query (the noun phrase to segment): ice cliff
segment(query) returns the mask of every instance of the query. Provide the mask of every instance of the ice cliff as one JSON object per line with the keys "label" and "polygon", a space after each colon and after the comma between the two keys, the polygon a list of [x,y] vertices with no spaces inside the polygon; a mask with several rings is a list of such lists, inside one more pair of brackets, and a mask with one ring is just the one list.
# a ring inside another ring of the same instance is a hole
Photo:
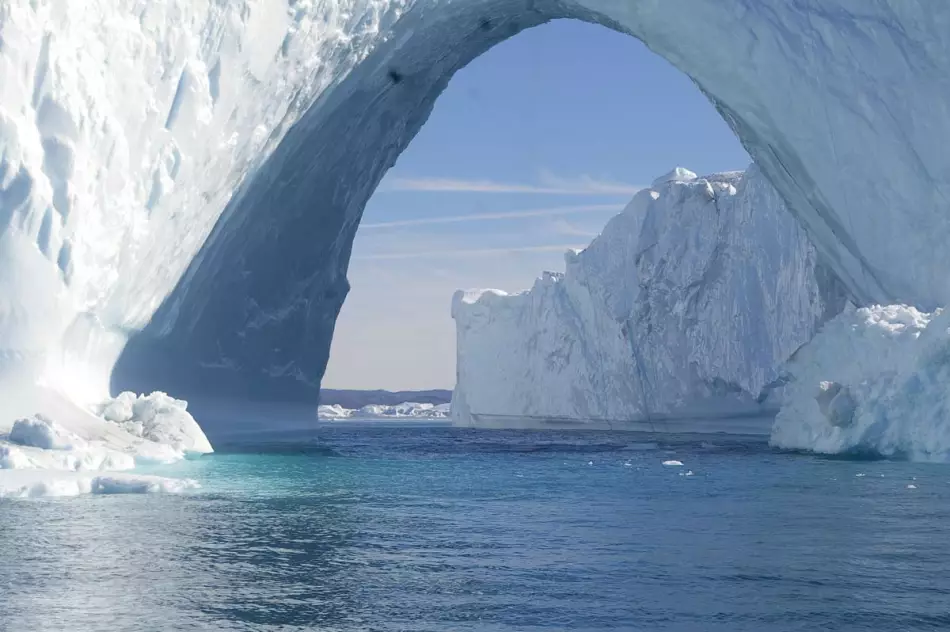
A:
{"label": "ice cliff", "polygon": [[584,251],[567,253],[565,274],[546,273],[529,291],[511,296],[495,291],[456,293],[451,311],[457,325],[457,385],[452,403],[455,422],[476,425],[507,417],[617,422],[698,414],[755,412],[790,355],[813,337],[819,325],[845,307],[845,290],[819,262],[816,252],[775,191],[754,167],[747,172],[718,174],[701,178],[684,169],[676,169],[639,193]]}
{"label": "ice cliff", "polygon": [[144,392],[160,389],[186,398],[205,393],[258,397],[315,398],[324,370],[335,320],[348,289],[345,276],[353,237],[364,206],[385,171],[417,132],[454,72],[497,43],[552,18],[575,18],[631,34],[690,76],[732,127],[830,266],[861,305],[901,301],[929,311],[950,301],[947,200],[950,195],[950,108],[950,4],[901,0],[297,0],[103,0],[91,3],[44,0],[3,0],[0,11],[0,402],[22,382],[40,384],[89,405],[118,387]]}

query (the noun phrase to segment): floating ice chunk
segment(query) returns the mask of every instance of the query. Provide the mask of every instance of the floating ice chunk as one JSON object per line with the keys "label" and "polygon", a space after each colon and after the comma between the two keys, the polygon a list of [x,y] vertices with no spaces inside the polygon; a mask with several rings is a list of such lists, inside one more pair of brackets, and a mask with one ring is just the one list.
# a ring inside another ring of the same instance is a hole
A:
{"label": "floating ice chunk", "polygon": [[87,441],[41,413],[32,417],[17,420],[13,425],[5,441],[0,440],[0,469],[8,470],[33,469],[72,471],[97,470],[131,470],[135,464],[133,455],[111,448],[102,441],[94,439]]}
{"label": "floating ice chunk", "polygon": [[200,487],[195,481],[188,479],[172,479],[164,477],[114,473],[97,475],[71,472],[55,472],[39,470],[10,470],[0,472],[0,499],[11,498],[66,497],[88,494],[157,493],[180,493]]}
{"label": "floating ice chunk", "polygon": [[[133,469],[140,463],[168,463],[180,460],[190,453],[211,452],[211,447],[205,435],[185,409],[186,404],[160,393],[140,397],[129,393],[104,403],[98,416],[54,392],[43,391],[40,397],[30,398],[42,403],[43,411],[4,427],[0,418],[0,474],[5,482],[3,488],[8,495],[73,495],[77,493],[113,493],[121,487],[119,482],[132,480],[124,474],[119,477],[104,477],[103,472],[123,472]],[[169,484],[136,477],[137,485],[156,484],[162,490],[170,489]],[[22,472],[47,472],[33,475],[25,484]]]}
{"label": "floating ice chunk", "polygon": [[186,490],[199,488],[200,486],[196,481],[189,479],[174,479],[154,476],[106,475],[101,475],[92,479],[90,485],[91,493],[98,494],[124,494],[163,493],[180,493]]}
{"label": "floating ice chunk", "polygon": [[337,404],[331,405],[322,405],[318,406],[318,419],[343,419],[350,418],[355,413],[355,409],[347,409]]}
{"label": "floating ice chunk", "polygon": [[[123,392],[117,397],[102,404],[100,414],[103,418],[116,424],[130,434],[184,453],[207,453],[214,452],[212,446],[196,421],[187,411],[187,402],[173,398],[162,392],[154,392],[149,395],[136,395],[130,392]],[[146,450],[153,455],[163,451],[150,447]]]}
{"label": "floating ice chunk", "polygon": [[681,461],[677,460],[667,460],[662,463],[662,465],[670,467],[680,467],[684,465]]}

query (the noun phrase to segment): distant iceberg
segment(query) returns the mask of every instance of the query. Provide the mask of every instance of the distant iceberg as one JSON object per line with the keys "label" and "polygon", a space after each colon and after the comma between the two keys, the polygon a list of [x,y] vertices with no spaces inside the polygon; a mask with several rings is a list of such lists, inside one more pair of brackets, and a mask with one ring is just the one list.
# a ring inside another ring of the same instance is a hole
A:
{"label": "distant iceberg", "polygon": [[845,307],[847,293],[820,261],[816,251],[779,196],[754,166],[747,171],[700,176],[678,167],[639,193],[584,251],[567,253],[565,273],[545,273],[530,290],[513,296],[494,290],[455,293],[451,310],[457,326],[457,381],[452,410],[456,423],[478,425],[505,418],[620,422],[678,416],[753,413],[773,406],[783,363],[802,345],[809,341],[822,323]]}
{"label": "distant iceberg", "polygon": [[405,402],[397,405],[367,405],[357,409],[350,409],[337,405],[319,405],[318,410],[318,418],[324,420],[369,419],[447,419],[450,415],[450,404],[444,404],[435,405],[428,403]]}

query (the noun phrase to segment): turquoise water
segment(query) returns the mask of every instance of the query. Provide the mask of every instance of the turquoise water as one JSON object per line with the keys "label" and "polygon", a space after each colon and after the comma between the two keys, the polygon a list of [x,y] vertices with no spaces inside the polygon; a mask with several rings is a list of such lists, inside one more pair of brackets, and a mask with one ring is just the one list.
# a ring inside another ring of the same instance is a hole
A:
{"label": "turquoise water", "polygon": [[[773,452],[758,438],[589,432],[477,431],[440,427],[334,424],[301,431],[250,435],[218,442],[219,453],[160,472],[196,478],[203,488],[188,495],[131,495],[0,502],[0,630],[365,630],[396,631],[665,630],[687,631],[854,630],[935,630],[950,627],[950,468],[941,465],[835,460]],[[662,465],[669,460],[683,461],[683,467]]]}

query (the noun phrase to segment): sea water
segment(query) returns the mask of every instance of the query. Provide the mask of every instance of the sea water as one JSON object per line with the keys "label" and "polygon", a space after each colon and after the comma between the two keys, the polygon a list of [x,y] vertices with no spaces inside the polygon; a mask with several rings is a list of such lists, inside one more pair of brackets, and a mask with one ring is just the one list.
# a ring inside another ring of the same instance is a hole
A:
{"label": "sea water", "polygon": [[218,453],[161,470],[160,474],[195,478],[203,487],[191,493],[0,501],[0,631],[289,630],[474,631],[589,630],[763,631],[778,630],[929,630],[950,628],[950,466],[832,459],[770,451],[762,437],[666,435],[581,431],[486,431],[414,425],[348,423],[324,424],[296,431],[248,434],[218,443]]}

